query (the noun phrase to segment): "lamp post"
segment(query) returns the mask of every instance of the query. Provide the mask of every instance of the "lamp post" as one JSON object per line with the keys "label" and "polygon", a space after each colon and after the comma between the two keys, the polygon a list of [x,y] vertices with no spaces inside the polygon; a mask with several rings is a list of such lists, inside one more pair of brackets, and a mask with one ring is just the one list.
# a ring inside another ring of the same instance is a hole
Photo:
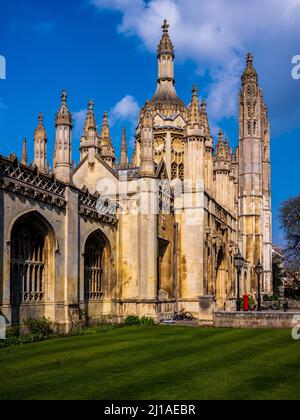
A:
{"label": "lamp post", "polygon": [[263,273],[263,267],[259,260],[255,268],[256,275],[257,273],[258,281],[258,294],[257,301],[258,305],[257,306],[257,310],[260,311],[262,310],[261,305],[261,277]]}
{"label": "lamp post", "polygon": [[240,280],[241,272],[243,265],[243,258],[240,252],[240,250],[238,250],[234,258],[234,263],[237,273],[237,294],[236,309],[239,313],[241,311],[240,292]]}

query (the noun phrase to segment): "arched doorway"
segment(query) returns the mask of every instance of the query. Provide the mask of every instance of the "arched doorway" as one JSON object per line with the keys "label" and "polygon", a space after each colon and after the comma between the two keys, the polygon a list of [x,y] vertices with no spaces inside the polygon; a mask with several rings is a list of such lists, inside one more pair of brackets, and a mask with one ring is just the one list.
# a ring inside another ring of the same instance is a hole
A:
{"label": "arched doorway", "polygon": [[[38,212],[34,212],[23,216],[17,220],[12,229],[11,236],[11,277],[10,281],[11,289],[11,298],[12,320],[12,324],[19,323],[24,318],[21,316],[22,308],[30,307],[30,316],[35,318],[46,316],[43,307],[50,292],[49,288],[54,282],[54,269],[53,265],[55,248],[55,239],[53,230],[45,219]],[[26,310],[23,317],[26,318]]]}
{"label": "arched doorway", "polygon": [[90,235],[86,241],[84,255],[84,290],[85,312],[86,322],[92,317],[96,317],[102,314],[96,313],[99,309],[95,304],[98,304],[103,301],[104,296],[109,292],[110,282],[110,247],[109,242],[103,233],[99,229]]}

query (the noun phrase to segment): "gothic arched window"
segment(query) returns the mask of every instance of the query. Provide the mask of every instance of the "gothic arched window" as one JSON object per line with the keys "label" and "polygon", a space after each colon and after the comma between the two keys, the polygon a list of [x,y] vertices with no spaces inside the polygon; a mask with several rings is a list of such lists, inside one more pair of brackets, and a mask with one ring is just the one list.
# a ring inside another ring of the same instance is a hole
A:
{"label": "gothic arched window", "polygon": [[84,279],[84,290],[85,302],[100,301],[103,295],[104,283],[110,273],[108,273],[109,251],[108,242],[104,236],[100,231],[97,231],[91,234],[86,243],[84,257],[84,270],[85,274]]}
{"label": "gothic arched window", "polygon": [[12,323],[20,322],[20,311],[21,305],[26,304],[35,305],[44,303],[46,299],[46,286],[49,285],[49,271],[51,271],[51,259],[54,254],[54,235],[47,223],[38,213],[33,213],[23,217],[17,221],[12,230],[11,239],[11,292],[12,318]]}

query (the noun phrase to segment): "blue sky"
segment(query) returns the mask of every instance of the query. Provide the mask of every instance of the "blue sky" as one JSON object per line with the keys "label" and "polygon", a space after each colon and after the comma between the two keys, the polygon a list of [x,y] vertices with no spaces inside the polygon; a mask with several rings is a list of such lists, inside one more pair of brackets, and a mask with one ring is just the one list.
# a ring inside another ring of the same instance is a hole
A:
{"label": "blue sky", "polygon": [[283,200],[299,194],[300,80],[292,80],[292,56],[300,54],[300,0],[254,0],[247,2],[232,0],[76,0],[71,2],[26,0],[11,0],[2,2],[0,20],[0,55],[5,56],[7,67],[7,79],[0,81],[0,154],[8,155],[13,151],[20,155],[24,136],[28,139],[30,158],[33,158],[33,132],[36,127],[38,113],[43,111],[48,138],[48,155],[51,163],[54,137],[54,117],[59,105],[61,90],[65,88],[69,93],[69,105],[75,119],[73,150],[74,160],[78,162],[78,150],[82,123],[89,98],[93,98],[98,125],[100,126],[103,112],[108,111],[111,117],[111,129],[115,147],[119,154],[122,127],[126,126],[131,137],[137,121],[138,107],[153,95],[156,86],[157,66],[155,50],[161,34],[161,22],[166,16],[171,24],[170,32],[176,48],[176,88],[179,95],[186,103],[190,100],[192,84],[197,81],[201,96],[206,97],[212,127],[215,133],[220,126],[224,129],[233,146],[237,144],[237,102],[240,77],[247,51],[252,50],[270,115],[272,132],[272,175],[274,222],[274,242],[281,243],[282,238],[277,217],[279,206]]}

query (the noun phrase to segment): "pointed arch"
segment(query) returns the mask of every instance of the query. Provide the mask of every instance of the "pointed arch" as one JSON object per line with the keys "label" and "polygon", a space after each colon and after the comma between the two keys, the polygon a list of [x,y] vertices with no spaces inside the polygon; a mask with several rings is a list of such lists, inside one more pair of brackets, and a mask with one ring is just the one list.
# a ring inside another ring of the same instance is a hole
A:
{"label": "pointed arch", "polygon": [[53,295],[55,276],[55,252],[57,248],[57,241],[55,233],[52,227],[46,219],[38,211],[30,211],[18,216],[13,222],[9,228],[10,248],[10,298],[12,313],[12,323],[19,323],[22,319],[26,318],[26,308],[31,307],[30,312],[32,317],[38,317],[45,316],[45,303],[50,300]]}

